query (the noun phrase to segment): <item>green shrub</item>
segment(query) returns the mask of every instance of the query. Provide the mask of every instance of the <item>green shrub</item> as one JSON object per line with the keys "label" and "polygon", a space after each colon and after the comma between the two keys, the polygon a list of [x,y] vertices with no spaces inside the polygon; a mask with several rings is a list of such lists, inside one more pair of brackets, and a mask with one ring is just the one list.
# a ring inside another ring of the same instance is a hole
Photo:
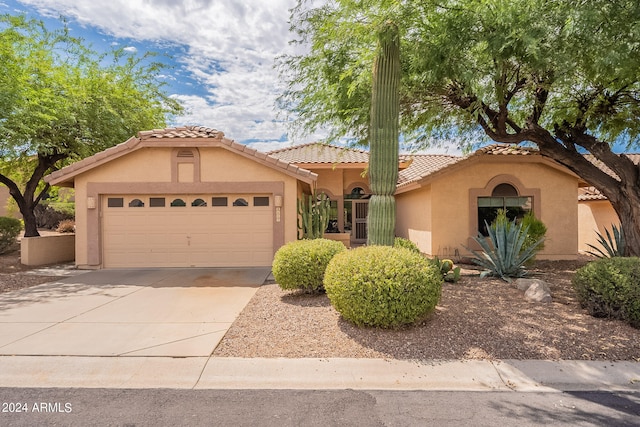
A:
{"label": "green shrub", "polygon": [[534,214],[530,211],[522,219],[521,223],[527,230],[527,235],[524,242],[521,250],[525,250],[533,245],[542,239],[542,243],[538,244],[537,251],[544,250],[544,239],[546,235],[547,231],[547,227],[540,219],[536,218]]}
{"label": "green shrub", "polygon": [[0,217],[0,255],[12,249],[16,242],[19,234],[22,228],[22,224],[20,220],[14,218],[6,217]]}
{"label": "green shrub", "polygon": [[408,239],[399,237],[396,237],[394,241],[394,247],[399,248],[405,248],[410,250],[413,252],[420,254],[420,250],[416,244],[412,241]]}
{"label": "green shrub", "polygon": [[285,244],[275,254],[272,266],[272,272],[276,281],[281,288],[286,290],[299,289],[309,293],[320,292],[324,291],[323,282],[326,267],[335,254],[347,250],[341,242],[325,239],[312,239],[295,241]]}
{"label": "green shrub", "polygon": [[330,262],[325,275],[325,286],[327,294],[334,308],[346,319],[359,326],[393,327],[412,323],[433,311],[440,298],[443,279],[441,273],[434,264],[422,256],[408,249],[383,246],[366,246],[340,253]]}
{"label": "green shrub", "polygon": [[640,328],[640,258],[634,257],[614,257],[612,258],[604,258],[590,263],[578,270],[574,276],[572,283],[582,307],[586,309],[593,316],[620,319],[629,323],[636,328]]}

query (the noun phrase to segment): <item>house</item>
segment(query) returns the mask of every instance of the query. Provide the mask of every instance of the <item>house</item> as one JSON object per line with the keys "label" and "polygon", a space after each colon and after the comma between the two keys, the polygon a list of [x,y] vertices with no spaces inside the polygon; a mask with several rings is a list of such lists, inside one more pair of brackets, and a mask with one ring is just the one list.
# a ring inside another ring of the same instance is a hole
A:
{"label": "house", "polygon": [[[366,220],[370,190],[367,174],[368,155],[366,151],[320,144],[304,144],[266,153],[262,153],[226,138],[222,132],[204,127],[183,127],[142,132],[123,143],[50,174],[44,179],[51,185],[74,187],[76,196],[76,264],[82,268],[225,266],[269,266],[275,251],[283,244],[297,238],[297,201],[303,193],[310,194],[314,189],[330,196],[332,209],[326,236],[346,236],[348,246],[367,242]],[[484,230],[484,220],[490,221],[499,209],[504,209],[514,218],[532,210],[548,227],[548,238],[540,259],[571,259],[577,256],[579,247],[590,239],[579,227],[579,219],[593,217],[589,227],[603,221],[593,200],[585,200],[587,184],[569,170],[538,153],[535,149],[496,144],[481,149],[468,156],[434,155],[404,155],[400,157],[397,192],[397,235],[414,241],[425,254],[452,257],[463,255],[476,243],[471,238]]]}

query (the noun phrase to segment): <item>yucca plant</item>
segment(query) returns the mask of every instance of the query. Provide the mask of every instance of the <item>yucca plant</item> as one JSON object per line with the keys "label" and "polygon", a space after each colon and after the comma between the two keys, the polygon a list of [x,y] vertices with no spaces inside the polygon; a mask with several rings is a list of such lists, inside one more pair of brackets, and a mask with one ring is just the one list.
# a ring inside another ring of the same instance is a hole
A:
{"label": "yucca plant", "polygon": [[596,231],[598,237],[598,241],[604,250],[590,244],[586,244],[594,251],[587,251],[587,253],[600,258],[609,258],[625,256],[625,248],[626,244],[622,228],[618,228],[615,224],[612,224],[612,228],[613,238],[608,229],[605,228],[606,239],[602,234]]}
{"label": "yucca plant", "polygon": [[474,254],[473,262],[486,269],[480,276],[497,276],[508,282],[513,277],[522,277],[526,275],[524,264],[535,256],[545,238],[541,238],[524,249],[523,246],[528,235],[528,227],[515,221],[498,221],[493,228],[487,224],[487,228],[489,235],[489,241],[482,235],[473,238],[481,246],[482,252],[468,249]]}

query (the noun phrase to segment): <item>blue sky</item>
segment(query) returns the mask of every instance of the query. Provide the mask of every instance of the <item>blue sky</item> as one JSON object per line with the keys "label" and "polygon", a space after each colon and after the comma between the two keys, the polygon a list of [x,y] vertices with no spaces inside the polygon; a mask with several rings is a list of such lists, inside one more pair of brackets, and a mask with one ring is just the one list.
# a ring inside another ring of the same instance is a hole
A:
{"label": "blue sky", "polygon": [[221,130],[230,138],[265,151],[296,143],[303,143],[321,139],[324,135],[318,134],[295,140],[289,138],[285,124],[278,118],[275,101],[282,88],[274,64],[274,58],[290,49],[289,41],[292,37],[288,30],[289,9],[296,5],[294,0],[132,0],[0,0],[0,13],[25,13],[30,17],[43,20],[52,28],[60,25],[59,16],[65,16],[73,33],[91,43],[94,49],[101,50],[116,46],[143,54],[146,50],[160,53],[159,59],[171,66],[163,76],[168,84],[168,93],[180,100],[186,108],[185,114],[175,119],[174,125],[203,125]]}

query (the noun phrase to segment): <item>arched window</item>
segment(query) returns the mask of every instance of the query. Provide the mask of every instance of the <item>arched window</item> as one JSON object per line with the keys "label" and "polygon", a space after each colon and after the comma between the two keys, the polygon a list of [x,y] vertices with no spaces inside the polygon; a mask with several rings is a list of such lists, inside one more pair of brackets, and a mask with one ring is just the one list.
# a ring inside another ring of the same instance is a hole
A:
{"label": "arched window", "polygon": [[347,199],[360,199],[364,197],[366,193],[364,189],[360,187],[354,187],[349,194],[345,195],[346,200]]}
{"label": "arched window", "polygon": [[518,190],[513,185],[506,183],[500,183],[494,187],[490,197],[478,197],[478,231],[483,235],[488,236],[487,224],[491,224],[496,218],[500,209],[505,212],[509,220],[520,219],[528,212],[532,210],[532,197],[524,197],[520,196]]}
{"label": "arched window", "polygon": [[185,201],[182,199],[178,198],[173,200],[170,205],[172,207],[185,207],[186,205]]}
{"label": "arched window", "polygon": [[198,198],[194,200],[193,200],[191,204],[192,207],[206,207],[207,205],[207,204],[203,199],[199,198]]}
{"label": "arched window", "polygon": [[248,206],[248,202],[244,199],[242,198],[238,198],[233,202],[233,206],[239,206],[244,207]]}
{"label": "arched window", "polygon": [[144,202],[139,199],[134,199],[130,201],[128,206],[131,207],[137,208],[140,207],[144,207]]}

